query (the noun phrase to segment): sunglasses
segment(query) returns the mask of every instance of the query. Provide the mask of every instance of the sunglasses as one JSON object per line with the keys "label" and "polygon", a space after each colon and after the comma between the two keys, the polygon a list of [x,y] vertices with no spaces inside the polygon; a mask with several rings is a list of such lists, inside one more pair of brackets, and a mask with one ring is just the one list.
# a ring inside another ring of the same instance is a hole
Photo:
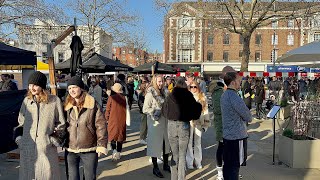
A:
{"label": "sunglasses", "polygon": [[194,88],[197,89],[197,86],[190,86],[190,88]]}

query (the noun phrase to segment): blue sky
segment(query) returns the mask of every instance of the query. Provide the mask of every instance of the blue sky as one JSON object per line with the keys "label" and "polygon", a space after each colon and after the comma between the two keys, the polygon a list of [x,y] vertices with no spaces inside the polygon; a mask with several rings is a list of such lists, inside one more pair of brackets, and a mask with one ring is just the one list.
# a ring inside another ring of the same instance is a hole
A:
{"label": "blue sky", "polygon": [[[146,41],[147,41],[148,46],[148,50],[149,52],[153,52],[157,50],[159,54],[160,53],[163,52],[163,39],[162,30],[161,28],[163,19],[163,15],[161,12],[157,11],[154,5],[154,1],[152,0],[127,0],[127,5],[126,3],[125,7],[129,12],[133,12],[136,14],[140,17],[140,21],[141,22],[137,23],[143,27],[135,27],[138,29],[133,29],[133,31],[144,31]],[[60,4],[65,4],[71,1],[65,0],[44,0],[51,3]],[[62,5],[62,7],[66,7],[65,12],[67,15],[72,16],[72,12],[68,11],[68,5]]]}

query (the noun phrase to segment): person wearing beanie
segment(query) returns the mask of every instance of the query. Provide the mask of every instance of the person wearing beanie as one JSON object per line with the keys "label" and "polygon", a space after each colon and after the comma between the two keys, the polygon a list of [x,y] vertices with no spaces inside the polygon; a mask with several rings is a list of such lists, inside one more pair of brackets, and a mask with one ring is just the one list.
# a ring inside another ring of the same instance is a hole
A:
{"label": "person wearing beanie", "polygon": [[108,125],[108,141],[109,143],[110,141],[113,152],[112,156],[112,160],[115,161],[120,159],[120,154],[122,150],[122,145],[123,143],[126,139],[126,106],[127,104],[125,96],[121,94],[122,92],[122,88],[121,84],[117,83],[115,83],[111,88],[116,94],[110,96],[108,99],[106,107],[105,117],[107,121]]}
{"label": "person wearing beanie", "polygon": [[28,82],[29,83],[27,96],[24,99],[20,109],[18,120],[19,125],[14,130],[15,140],[20,150],[20,158],[19,179],[41,179],[54,180],[61,179],[58,158],[57,146],[61,146],[66,130],[65,128],[66,124],[61,100],[57,96],[51,95],[46,91],[45,91],[47,79],[43,73],[37,71],[30,76]]}
{"label": "person wearing beanie", "polygon": [[68,134],[65,154],[66,162],[67,179],[80,179],[80,174],[79,170],[80,166],[80,160],[82,160],[84,171],[84,179],[96,179],[96,174],[98,162],[98,157],[102,155],[102,154],[107,155],[107,129],[106,122],[101,107],[94,98],[84,91],[84,84],[81,78],[76,75],[67,81],[68,89],[68,95],[64,105],[64,109],[67,113],[67,121],[69,125],[68,130]]}

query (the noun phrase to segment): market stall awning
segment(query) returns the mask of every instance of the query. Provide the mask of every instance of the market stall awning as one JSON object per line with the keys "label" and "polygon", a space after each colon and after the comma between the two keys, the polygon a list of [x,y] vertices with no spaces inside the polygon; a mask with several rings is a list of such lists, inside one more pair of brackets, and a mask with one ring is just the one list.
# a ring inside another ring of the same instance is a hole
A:
{"label": "market stall awning", "polygon": [[32,51],[25,50],[11,46],[5,44],[1,42],[0,43],[0,65],[36,65],[36,53]]}
{"label": "market stall awning", "polygon": [[45,71],[49,70],[49,65],[41,61],[37,61],[37,70],[40,71]]}
{"label": "market stall awning", "polygon": [[319,61],[320,63],[320,43],[319,41],[315,41],[310,43],[292,50],[284,54],[280,57],[279,57],[277,61],[282,62],[303,62],[314,63]]}
{"label": "market stall awning", "polygon": [[[134,69],[133,68],[127,65],[123,64],[119,62],[96,53],[94,53],[87,59],[83,60],[83,62],[82,66],[83,72],[92,73],[107,72],[126,71],[131,71]],[[66,61],[56,64],[56,68],[54,69],[68,72],[70,71],[70,59],[66,60]]]}
{"label": "market stall awning", "polygon": [[135,73],[144,74],[152,74],[152,65],[154,69],[154,73],[159,74],[176,74],[176,70],[171,66],[163,63],[157,62],[159,61],[153,61],[155,62],[146,63],[139,66],[135,68],[134,68],[133,72]]}

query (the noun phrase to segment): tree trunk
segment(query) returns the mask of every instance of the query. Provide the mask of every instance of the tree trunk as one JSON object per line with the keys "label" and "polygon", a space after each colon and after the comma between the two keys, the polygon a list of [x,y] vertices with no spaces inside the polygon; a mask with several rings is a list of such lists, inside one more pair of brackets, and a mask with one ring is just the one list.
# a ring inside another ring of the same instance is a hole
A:
{"label": "tree trunk", "polygon": [[243,72],[248,72],[248,67],[250,55],[250,42],[252,33],[249,33],[241,35],[243,36],[243,51],[242,58],[241,67],[240,71]]}

